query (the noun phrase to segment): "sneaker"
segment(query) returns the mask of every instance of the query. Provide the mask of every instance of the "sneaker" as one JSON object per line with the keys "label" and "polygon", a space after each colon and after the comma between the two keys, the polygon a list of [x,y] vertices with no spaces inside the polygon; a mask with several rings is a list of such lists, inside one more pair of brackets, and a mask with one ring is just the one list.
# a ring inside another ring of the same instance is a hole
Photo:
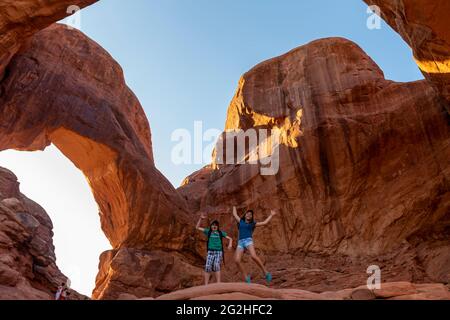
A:
{"label": "sneaker", "polygon": [[266,277],[265,277],[268,284],[270,284],[272,280],[272,276],[270,272],[268,272],[267,274],[266,272]]}
{"label": "sneaker", "polygon": [[247,275],[245,279],[246,283],[250,284],[251,282],[251,277],[249,274],[248,277]]}

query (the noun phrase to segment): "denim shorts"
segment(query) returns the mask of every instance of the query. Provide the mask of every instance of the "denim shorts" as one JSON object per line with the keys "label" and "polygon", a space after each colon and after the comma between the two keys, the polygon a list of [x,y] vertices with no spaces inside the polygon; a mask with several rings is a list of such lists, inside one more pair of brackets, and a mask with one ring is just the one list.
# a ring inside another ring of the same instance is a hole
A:
{"label": "denim shorts", "polygon": [[251,238],[246,238],[238,241],[238,248],[242,250],[246,249],[250,246],[253,245],[253,239]]}

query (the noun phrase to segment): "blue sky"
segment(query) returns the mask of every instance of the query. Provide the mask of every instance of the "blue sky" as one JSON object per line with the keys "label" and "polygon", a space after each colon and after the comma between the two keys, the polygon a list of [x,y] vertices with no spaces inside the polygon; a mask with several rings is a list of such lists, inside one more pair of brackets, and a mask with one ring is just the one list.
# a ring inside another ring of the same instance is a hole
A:
{"label": "blue sky", "polygon": [[109,0],[100,2],[84,10],[81,17],[81,30],[106,48],[123,67],[128,84],[138,97],[148,116],[153,136],[153,147],[157,166],[177,188],[184,177],[203,166],[201,165],[174,165],[171,161],[171,150],[175,143],[170,140],[171,133],[177,128],[186,128],[192,132],[195,120],[203,121],[204,129],[212,128],[223,129],[228,105],[235,91],[239,77],[259,62],[284,53],[296,47],[319,38],[337,36],[348,38],[360,45],[381,67],[388,78],[398,81],[409,81],[423,78],[412,58],[411,50],[395,32],[383,22],[381,30],[370,30],[366,27],[367,7],[362,0],[337,1],[333,0],[281,0],[135,0],[131,1]]}
{"label": "blue sky", "polygon": [[[228,105],[233,96],[240,76],[258,63],[316,39],[334,36],[346,37],[360,45],[383,69],[387,78],[398,81],[411,81],[423,78],[412,58],[411,50],[396,33],[383,22],[380,30],[370,30],[366,27],[368,7],[360,0],[195,0],[103,0],[81,11],[81,30],[105,48],[123,67],[128,84],[138,97],[149,119],[153,137],[153,146],[156,164],[163,174],[176,186],[188,175],[203,165],[174,165],[171,160],[171,149],[177,144],[170,139],[173,131],[182,127],[193,131],[195,121],[203,121],[204,130],[211,128],[223,129]],[[0,166],[11,169],[19,178],[22,192],[45,208],[54,223],[54,240],[58,265],[72,280],[72,287],[89,296],[94,286],[99,254],[110,246],[100,228],[97,206],[83,176],[53,145],[43,152],[28,152],[6,151],[0,153]]]}

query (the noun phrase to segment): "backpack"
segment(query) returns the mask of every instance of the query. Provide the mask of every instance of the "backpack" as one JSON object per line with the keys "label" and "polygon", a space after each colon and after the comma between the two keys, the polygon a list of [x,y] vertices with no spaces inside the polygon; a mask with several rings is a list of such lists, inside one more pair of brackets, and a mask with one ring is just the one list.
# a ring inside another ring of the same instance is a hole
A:
{"label": "backpack", "polygon": [[[222,259],[223,264],[225,265],[225,255],[223,247],[223,234],[221,230],[218,230],[220,238],[221,243]],[[213,230],[209,229],[208,233],[206,249],[208,253],[208,248],[209,242],[211,235],[212,231]]]}

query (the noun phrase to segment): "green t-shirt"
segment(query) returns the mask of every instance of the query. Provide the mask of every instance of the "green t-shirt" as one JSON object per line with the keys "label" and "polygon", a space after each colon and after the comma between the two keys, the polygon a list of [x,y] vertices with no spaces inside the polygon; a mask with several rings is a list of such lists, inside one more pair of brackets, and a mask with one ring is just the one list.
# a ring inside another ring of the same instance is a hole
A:
{"label": "green t-shirt", "polygon": [[[212,231],[210,237],[208,244],[208,250],[217,251],[222,251],[221,241],[220,237],[220,233],[217,231]],[[205,230],[204,228],[204,233],[207,237],[210,229],[208,228],[207,228]],[[227,233],[223,231],[221,231],[223,237],[227,237]]]}

